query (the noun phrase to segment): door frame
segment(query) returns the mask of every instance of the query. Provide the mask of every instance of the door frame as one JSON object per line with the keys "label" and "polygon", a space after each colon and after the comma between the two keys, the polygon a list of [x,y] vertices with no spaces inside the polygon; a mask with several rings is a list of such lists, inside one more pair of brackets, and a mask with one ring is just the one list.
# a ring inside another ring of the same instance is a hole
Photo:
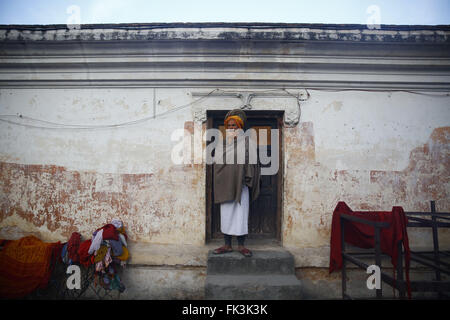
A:
{"label": "door frame", "polygon": [[[284,110],[244,110],[248,119],[255,118],[267,118],[273,120],[275,118],[279,132],[279,167],[277,181],[277,198],[276,221],[276,236],[275,240],[282,242],[282,234],[281,229],[283,213],[282,211],[283,205],[283,198],[284,186],[283,182],[284,170],[284,148],[283,144],[284,116]],[[212,165],[206,164],[205,167],[206,172],[205,179],[205,190],[206,194],[205,199],[206,218],[205,229],[205,244],[212,240],[212,222],[213,200]],[[229,110],[207,110],[206,113],[207,117],[206,124],[206,129],[213,128],[213,123],[216,118],[223,119]]]}

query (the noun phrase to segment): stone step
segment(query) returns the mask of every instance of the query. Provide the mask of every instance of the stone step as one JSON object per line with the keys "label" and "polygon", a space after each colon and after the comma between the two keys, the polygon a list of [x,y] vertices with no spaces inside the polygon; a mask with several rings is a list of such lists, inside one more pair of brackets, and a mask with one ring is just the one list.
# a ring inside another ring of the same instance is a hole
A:
{"label": "stone step", "polygon": [[205,288],[205,299],[210,300],[300,300],[302,297],[301,284],[294,274],[288,275],[273,274],[267,275],[228,275],[208,275],[206,279]]}
{"label": "stone step", "polygon": [[243,255],[236,251],[230,253],[215,255],[212,250],[208,252],[207,267],[207,275],[214,275],[219,274],[240,275],[247,274],[254,275],[258,274],[262,275],[267,274],[279,274],[283,275],[294,274],[295,270],[294,258],[292,254],[285,250],[270,251],[268,250],[252,250],[253,256],[251,257],[244,257]]}

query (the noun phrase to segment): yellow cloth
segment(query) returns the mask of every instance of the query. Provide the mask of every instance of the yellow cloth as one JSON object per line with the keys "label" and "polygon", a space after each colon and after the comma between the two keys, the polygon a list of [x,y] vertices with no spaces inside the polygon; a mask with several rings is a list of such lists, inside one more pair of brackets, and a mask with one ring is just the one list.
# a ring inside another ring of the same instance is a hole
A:
{"label": "yellow cloth", "polygon": [[127,248],[128,247],[122,246],[123,250],[123,251],[122,255],[116,257],[119,259],[123,261],[124,261],[128,260],[129,256],[129,252]]}
{"label": "yellow cloth", "polygon": [[107,251],[107,247],[103,245],[98,249],[98,250],[94,260],[95,262],[96,263],[102,261],[106,255]]}

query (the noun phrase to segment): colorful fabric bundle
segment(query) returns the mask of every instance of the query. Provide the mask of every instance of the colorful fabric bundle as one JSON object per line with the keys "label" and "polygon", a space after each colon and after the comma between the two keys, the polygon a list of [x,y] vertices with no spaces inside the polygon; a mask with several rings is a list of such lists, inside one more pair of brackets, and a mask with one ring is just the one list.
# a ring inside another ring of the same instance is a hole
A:
{"label": "colorful fabric bundle", "polygon": [[93,237],[91,245],[89,249],[89,254],[96,254],[102,244],[103,240],[112,240],[119,241],[119,232],[116,227],[112,224],[107,224],[101,228],[98,229],[93,233]]}
{"label": "colorful fabric bundle", "polygon": [[0,252],[0,298],[22,298],[37,289],[46,288],[57,258],[60,257],[62,246],[60,242],[52,243],[45,243],[33,236],[29,236],[16,240],[11,240],[6,243]]}
{"label": "colorful fabric bundle", "polygon": [[113,219],[110,224],[107,224],[101,228],[97,229],[93,234],[93,237],[88,252],[94,256],[95,270],[95,284],[99,283],[103,287],[108,290],[116,289],[122,292],[125,290],[125,286],[121,282],[119,275],[117,273],[117,266],[125,266],[126,262],[129,258],[129,254],[126,241],[127,237],[122,222],[117,219]]}

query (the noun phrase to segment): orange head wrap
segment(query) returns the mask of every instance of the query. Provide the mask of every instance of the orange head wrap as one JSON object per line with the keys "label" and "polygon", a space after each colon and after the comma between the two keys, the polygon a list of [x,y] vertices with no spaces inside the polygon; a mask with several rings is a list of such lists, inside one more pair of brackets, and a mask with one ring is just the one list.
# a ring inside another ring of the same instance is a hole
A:
{"label": "orange head wrap", "polygon": [[227,125],[227,122],[228,124],[229,120],[233,119],[235,120],[237,124],[240,129],[243,129],[244,125],[244,123],[243,121],[239,116],[235,115],[230,115],[232,116],[227,117],[224,122],[225,126],[226,129]]}

